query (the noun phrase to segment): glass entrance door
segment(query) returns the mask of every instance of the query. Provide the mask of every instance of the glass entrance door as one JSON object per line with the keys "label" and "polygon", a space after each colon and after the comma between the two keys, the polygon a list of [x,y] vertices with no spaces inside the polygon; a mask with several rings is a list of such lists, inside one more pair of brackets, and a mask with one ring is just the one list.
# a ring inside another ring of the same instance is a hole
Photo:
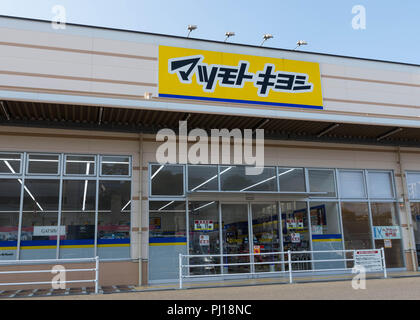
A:
{"label": "glass entrance door", "polygon": [[[283,240],[283,250],[286,251],[290,250],[293,251],[309,251],[311,250],[309,226],[308,218],[307,203],[303,201],[290,201],[286,202],[281,202],[282,226]],[[296,263],[292,263],[293,270],[312,270],[311,263],[306,261],[311,260],[311,255],[307,253],[298,254],[296,253],[292,255],[292,261],[296,261]],[[286,264],[286,270],[288,270],[288,265]]]}
{"label": "glass entrance door", "polygon": [[264,255],[264,253],[278,252],[281,251],[281,247],[279,223],[279,214],[277,205],[274,203],[253,203],[251,206],[252,226],[253,240],[253,245],[255,272],[267,272],[282,271],[282,264],[271,264],[267,262],[279,261],[282,259],[281,255]]}
{"label": "glass entrance door", "polygon": [[[249,231],[249,227],[248,218],[249,216],[247,203],[233,204],[221,204],[222,222],[223,250],[223,254],[249,254],[250,250]],[[240,265],[240,263],[249,263],[250,261],[249,256],[243,255],[245,256],[229,256],[223,258],[224,263],[237,264],[237,265],[224,266],[223,273],[250,273],[250,265]]]}
{"label": "glass entrance door", "polygon": [[[268,255],[263,253],[289,251],[311,251],[311,242],[307,201],[283,201],[262,203],[253,202],[243,203],[224,203],[220,204],[221,212],[223,254],[247,254],[242,256],[233,256],[223,257],[223,263],[235,264],[223,267],[223,274],[258,272],[259,273],[281,271],[288,270],[288,264],[273,263],[289,259],[287,255],[275,254]],[[311,257],[310,253],[294,253],[292,257],[294,270],[312,270]],[[250,260],[249,252],[256,254]]]}

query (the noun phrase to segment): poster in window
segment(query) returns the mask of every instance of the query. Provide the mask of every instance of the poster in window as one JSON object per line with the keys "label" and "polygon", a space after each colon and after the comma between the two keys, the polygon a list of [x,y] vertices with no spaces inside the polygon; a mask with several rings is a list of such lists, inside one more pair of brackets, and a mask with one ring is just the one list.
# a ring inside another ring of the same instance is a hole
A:
{"label": "poster in window", "polygon": [[311,223],[314,225],[319,225],[323,226],[327,225],[325,205],[321,205],[319,206],[311,207],[310,210]]}

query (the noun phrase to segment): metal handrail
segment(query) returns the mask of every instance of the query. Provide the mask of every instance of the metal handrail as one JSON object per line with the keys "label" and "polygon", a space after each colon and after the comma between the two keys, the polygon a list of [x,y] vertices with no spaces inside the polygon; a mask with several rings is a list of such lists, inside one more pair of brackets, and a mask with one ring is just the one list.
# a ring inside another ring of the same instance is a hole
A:
{"label": "metal handrail", "polygon": [[[189,255],[179,254],[179,288],[182,289],[183,282],[183,278],[215,277],[219,276],[250,275],[273,274],[289,273],[289,282],[293,284],[293,273],[304,272],[308,272],[312,270],[293,270],[293,264],[312,263],[335,262],[340,261],[344,263],[348,261],[353,261],[356,265],[356,260],[355,255],[356,251],[370,251],[374,250],[380,252],[381,270],[384,274],[384,278],[387,278],[387,274],[385,260],[384,248],[379,249],[342,250],[330,250],[308,251],[283,251],[275,252],[255,253],[231,254],[217,254],[195,255]],[[238,273],[221,274],[183,275],[183,268],[213,267],[234,266],[243,265],[268,265],[266,264],[273,265],[277,264],[282,265],[288,265],[288,271],[274,271],[252,272],[250,268],[250,272]],[[195,264],[183,264],[183,258],[192,258],[215,257],[221,258],[228,257],[239,257],[242,256],[249,257],[249,262],[233,263],[227,263]],[[314,259],[302,260],[292,260],[292,255],[301,254],[307,254],[313,256],[314,253],[337,253],[337,252],[341,253],[343,257],[342,259],[322,259],[318,260]],[[252,261],[250,257],[267,256],[270,255],[287,255],[287,260],[258,262]],[[336,271],[341,271],[352,270],[352,268],[330,268],[328,269],[316,269],[315,272]],[[352,258],[346,257],[346,253],[352,253]]]}
{"label": "metal handrail", "polygon": [[[79,280],[68,280],[60,282],[62,283],[80,283],[95,282],[95,294],[99,294],[99,256],[92,258],[68,259],[56,259],[34,260],[6,260],[0,261],[0,266],[7,265],[39,264],[55,264],[59,265],[63,264],[74,263],[95,262],[95,268],[70,269],[66,269],[65,272],[74,272],[91,271],[95,271],[95,279]],[[34,281],[32,282],[26,282],[4,283],[0,283],[0,286],[28,285],[49,284],[53,285],[54,281]],[[43,273],[51,273],[52,270],[23,270],[18,271],[0,271],[0,275],[3,274],[20,274]]]}

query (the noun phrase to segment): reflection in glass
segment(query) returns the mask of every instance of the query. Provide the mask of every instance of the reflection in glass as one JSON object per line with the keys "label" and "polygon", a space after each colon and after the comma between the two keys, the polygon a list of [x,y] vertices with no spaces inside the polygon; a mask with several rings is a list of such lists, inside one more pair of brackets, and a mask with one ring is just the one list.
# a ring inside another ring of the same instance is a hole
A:
{"label": "reflection in glass", "polygon": [[[249,254],[249,243],[248,220],[248,208],[247,204],[221,204],[222,212],[222,224],[223,246],[223,254]],[[248,265],[232,265],[223,268],[223,273],[246,273],[250,272],[250,266]],[[249,263],[249,256],[245,255],[241,256],[223,257],[223,263]]]}
{"label": "reflection in glass", "polygon": [[184,183],[183,166],[177,165],[151,165],[151,195],[157,195],[178,196],[184,194]]}
{"label": "reflection in glass", "polygon": [[[394,268],[403,267],[403,255],[402,248],[401,231],[399,231],[398,239],[387,239],[386,244],[382,234],[379,238],[375,234],[375,248],[384,248],[386,265],[389,268]],[[394,226],[399,228],[399,221],[395,203],[391,203],[371,203],[372,221],[374,226]]]}
{"label": "reflection in glass", "polygon": [[265,167],[262,173],[258,175],[246,175],[246,166],[221,166],[220,169],[221,189],[224,191],[238,191],[242,192],[257,191],[277,191],[276,171],[274,167]]}
{"label": "reflection in glass", "polygon": [[370,198],[392,199],[394,196],[392,185],[392,177],[390,172],[382,172],[368,171],[368,186],[369,194]]}
{"label": "reflection in glass", "polygon": [[4,153],[0,154],[0,174],[19,174],[21,171],[21,155],[19,154],[7,154]]}
{"label": "reflection in glass", "polygon": [[67,155],[66,158],[66,169],[65,171],[67,175],[94,175],[95,173],[95,156],[75,156]]}
{"label": "reflection in glass", "polygon": [[340,170],[339,173],[340,188],[341,198],[366,198],[366,193],[364,179],[364,175],[362,171],[348,171]]}
{"label": "reflection in glass", "polygon": [[305,192],[306,190],[305,185],[305,181],[304,172],[303,168],[278,168],[279,178],[280,192]]}
{"label": "reflection in glass", "polygon": [[334,170],[323,170],[309,169],[308,172],[309,180],[310,192],[321,192],[325,194],[313,195],[311,196],[328,197],[336,197],[336,190]]}
{"label": "reflection in glass", "polygon": [[[351,202],[342,202],[341,205],[343,226],[343,230],[345,242],[345,249],[347,250],[368,249],[372,248],[372,237],[370,224],[369,219],[369,211],[367,203]],[[349,261],[347,265],[349,268],[353,267],[353,263]]]}
{"label": "reflection in glass", "polygon": [[406,174],[407,178],[407,183],[408,189],[409,199],[420,199],[420,173],[417,173],[409,172]]}
{"label": "reflection in glass", "polygon": [[33,174],[58,174],[59,170],[59,155],[48,155],[28,154],[28,173]]}
{"label": "reflection in glass", "polygon": [[[219,221],[219,217],[218,202],[214,201],[195,201],[193,202],[189,202],[189,254],[194,255],[220,254]],[[207,267],[198,267],[190,268],[190,274],[213,274],[220,273],[220,267],[211,266]],[[189,262],[190,265],[199,264],[220,264],[220,257],[207,257],[200,258],[191,258]]]}
{"label": "reflection in glass", "polygon": [[101,175],[106,175],[113,176],[111,175],[120,176],[128,176],[130,173],[129,164],[130,166],[130,157],[126,156],[102,156],[101,159]]}
{"label": "reflection in glass", "polygon": [[209,190],[214,191],[218,190],[218,167],[216,166],[191,165],[188,166],[188,191],[200,191]]}

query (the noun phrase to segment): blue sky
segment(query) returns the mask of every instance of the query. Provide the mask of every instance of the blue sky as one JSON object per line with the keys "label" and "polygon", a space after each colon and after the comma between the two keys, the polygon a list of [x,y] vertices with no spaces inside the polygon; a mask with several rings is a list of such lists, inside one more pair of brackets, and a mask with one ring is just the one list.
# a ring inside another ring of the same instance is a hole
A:
{"label": "blue sky", "polygon": [[[150,1],[132,0],[0,0],[0,14],[50,20],[55,16],[50,10],[57,4],[62,5],[66,8],[67,22],[175,35],[187,36],[187,24],[198,24],[198,29],[190,36],[203,39],[224,40],[225,31],[234,31],[237,35],[229,40],[231,42],[258,45],[262,42],[262,34],[272,33],[275,37],[267,42],[265,46],[293,49],[297,40],[306,40],[310,44],[301,50],[420,64],[420,0],[393,1],[389,0],[262,0],[157,0]],[[366,30],[356,30],[352,29],[352,8],[356,5],[363,5],[366,9]]]}

